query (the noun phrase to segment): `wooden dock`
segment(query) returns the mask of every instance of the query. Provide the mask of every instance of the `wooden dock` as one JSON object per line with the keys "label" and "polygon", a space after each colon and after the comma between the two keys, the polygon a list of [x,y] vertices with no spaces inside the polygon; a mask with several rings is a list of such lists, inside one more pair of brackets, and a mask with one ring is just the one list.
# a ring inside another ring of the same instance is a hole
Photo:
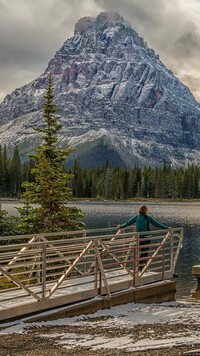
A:
{"label": "wooden dock", "polygon": [[0,237],[0,322],[63,306],[73,309],[76,303],[89,301],[89,306],[94,305],[94,301],[97,297],[101,309],[105,305],[114,305],[133,300],[147,300],[151,296],[155,300],[159,294],[163,300],[172,300],[175,295],[175,283],[171,281],[183,239],[183,229],[179,228],[170,233],[166,230],[151,231],[151,235],[146,237],[147,244],[142,246],[142,253],[145,249],[149,256],[141,257],[140,234],[135,232],[130,228],[124,229],[117,233],[114,228],[95,230],[72,231],[34,235]]}

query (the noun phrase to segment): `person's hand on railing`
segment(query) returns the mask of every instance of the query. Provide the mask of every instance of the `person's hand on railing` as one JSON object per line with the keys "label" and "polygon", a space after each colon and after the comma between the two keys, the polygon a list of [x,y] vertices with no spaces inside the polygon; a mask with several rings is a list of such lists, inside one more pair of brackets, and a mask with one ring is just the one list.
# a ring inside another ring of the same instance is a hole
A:
{"label": "person's hand on railing", "polygon": [[116,226],[118,227],[116,228],[121,229],[121,225],[120,224]]}
{"label": "person's hand on railing", "polygon": [[168,229],[170,233],[173,232],[173,228],[171,227],[168,228]]}

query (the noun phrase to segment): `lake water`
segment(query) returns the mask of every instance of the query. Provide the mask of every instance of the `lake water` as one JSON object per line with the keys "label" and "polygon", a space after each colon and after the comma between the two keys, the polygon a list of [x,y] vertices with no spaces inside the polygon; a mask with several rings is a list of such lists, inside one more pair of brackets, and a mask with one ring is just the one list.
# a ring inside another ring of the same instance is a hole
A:
{"label": "lake water", "polygon": [[[155,218],[157,220],[169,226],[176,227],[184,227],[184,239],[183,246],[180,252],[176,267],[176,273],[178,273],[177,284],[177,298],[191,298],[192,294],[195,289],[197,284],[195,276],[192,276],[192,266],[196,264],[200,264],[200,202],[186,203],[156,202],[148,202],[148,214]],[[93,202],[86,201],[82,202],[72,203],[70,205],[79,207],[85,215],[84,220],[87,229],[92,228],[103,228],[115,226],[124,222],[137,212],[139,206],[144,202],[112,202],[108,201],[100,202]],[[14,208],[22,205],[19,203],[10,201],[8,202],[2,202],[2,208],[7,210],[11,214],[16,215],[16,209]]]}

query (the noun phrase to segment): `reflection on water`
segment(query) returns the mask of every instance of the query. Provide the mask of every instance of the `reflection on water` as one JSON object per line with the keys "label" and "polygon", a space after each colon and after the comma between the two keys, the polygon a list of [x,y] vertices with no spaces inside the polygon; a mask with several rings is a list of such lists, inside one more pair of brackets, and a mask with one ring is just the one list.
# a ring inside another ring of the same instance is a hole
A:
{"label": "reflection on water", "polygon": [[[197,284],[196,278],[192,274],[192,266],[200,263],[200,203],[196,202],[192,203],[171,203],[167,202],[163,203],[154,203],[148,202],[149,214],[159,221],[169,226],[176,227],[184,227],[184,242],[177,262],[176,273],[178,273],[177,284],[177,296],[184,298],[192,297],[192,293],[195,291]],[[103,228],[115,226],[124,222],[139,210],[138,209],[142,202],[133,203],[129,202],[88,202],[84,202],[73,203],[69,205],[75,205],[81,209],[85,215],[84,220],[86,224],[86,228]],[[13,207],[20,206],[20,203],[6,202],[2,202],[2,208],[7,210],[11,214],[16,214],[16,209]]]}

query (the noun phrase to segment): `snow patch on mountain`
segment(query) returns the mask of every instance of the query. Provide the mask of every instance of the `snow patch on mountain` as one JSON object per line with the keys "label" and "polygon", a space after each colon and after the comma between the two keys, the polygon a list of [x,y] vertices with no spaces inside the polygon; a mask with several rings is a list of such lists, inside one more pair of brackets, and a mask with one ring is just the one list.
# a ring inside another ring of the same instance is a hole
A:
{"label": "snow patch on mountain", "polygon": [[32,128],[43,125],[42,112],[44,101],[44,94],[50,72],[53,78],[55,103],[58,107],[63,127],[59,138],[61,147],[77,146],[76,155],[87,151],[88,159],[95,163],[95,155],[88,156],[96,151],[99,157],[106,147],[111,162],[115,151],[125,166],[129,167],[137,163],[142,165],[149,164],[156,166],[165,162],[175,165],[184,165],[189,162],[200,164],[200,106],[195,99],[189,89],[176,78],[171,71],[164,66],[159,57],[118,13],[100,13],[96,18],[86,17],[79,20],[75,26],[75,35],[71,38],[66,40],[50,61],[45,71],[32,82],[17,89],[0,104],[0,143],[12,146],[18,143],[20,153],[25,157],[38,143],[37,133]]}

